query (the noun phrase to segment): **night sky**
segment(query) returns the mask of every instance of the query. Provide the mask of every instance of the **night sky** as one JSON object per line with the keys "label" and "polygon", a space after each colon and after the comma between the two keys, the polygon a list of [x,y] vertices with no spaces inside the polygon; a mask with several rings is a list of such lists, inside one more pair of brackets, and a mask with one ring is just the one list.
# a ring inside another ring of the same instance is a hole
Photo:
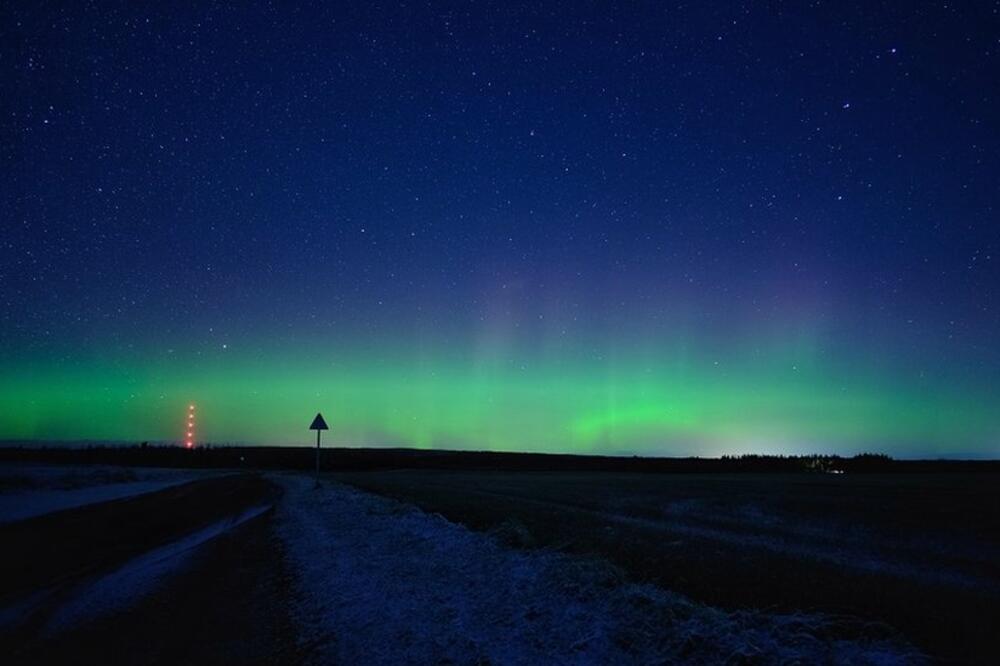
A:
{"label": "night sky", "polygon": [[254,3],[4,3],[0,9],[0,439],[180,441],[189,402],[198,405],[197,441],[308,444],[311,417],[322,410],[335,444],[677,455],[882,451],[899,456],[999,456],[1000,432],[1000,2],[553,3]]}

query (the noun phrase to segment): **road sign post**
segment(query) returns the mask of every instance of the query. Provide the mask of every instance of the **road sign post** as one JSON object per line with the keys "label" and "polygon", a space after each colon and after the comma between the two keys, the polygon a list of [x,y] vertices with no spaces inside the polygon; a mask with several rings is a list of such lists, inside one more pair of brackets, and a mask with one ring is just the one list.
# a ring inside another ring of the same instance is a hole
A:
{"label": "road sign post", "polygon": [[319,487],[320,460],[321,432],[329,429],[321,413],[317,413],[309,429],[316,431],[316,448],[315,471],[315,485]]}

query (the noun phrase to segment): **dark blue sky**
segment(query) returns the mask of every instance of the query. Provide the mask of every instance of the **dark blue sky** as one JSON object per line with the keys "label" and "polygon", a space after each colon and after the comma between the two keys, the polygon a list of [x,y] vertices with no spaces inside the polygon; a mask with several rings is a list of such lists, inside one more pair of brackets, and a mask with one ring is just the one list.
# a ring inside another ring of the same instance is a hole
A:
{"label": "dark blue sky", "polygon": [[152,10],[126,3],[11,3],[3,15],[3,172],[5,332],[33,335],[53,326],[90,334],[94,318],[126,309],[150,324],[181,305],[198,321],[244,305],[240,296],[252,290],[282,317],[309,305],[314,286],[336,287],[336,317],[409,293],[439,305],[476,309],[470,300],[504,271],[542,280],[580,273],[583,299],[615,290],[644,292],[655,278],[695,279],[708,291],[699,298],[741,300],[795,278],[863,318],[887,309],[936,331],[952,320],[963,330],[996,330],[998,151],[997,3],[712,3],[625,5],[574,2],[535,7],[511,3],[344,7],[345,3],[275,3],[246,8],[215,3]]}
{"label": "dark blue sky", "polygon": [[790,331],[828,351],[870,361],[885,355],[992,383],[997,372],[1000,133],[1000,2],[644,3],[314,3],[68,3],[12,2],[0,9],[0,131],[2,235],[0,239],[0,340],[7,360],[30,356],[117,355],[238,340],[263,354],[276,341],[381,340],[397,348],[407,335],[438,339],[441,345],[470,346],[471,331],[498,321],[521,332],[525,349],[555,329],[585,345],[677,334],[732,347],[744,339],[775,339]]}

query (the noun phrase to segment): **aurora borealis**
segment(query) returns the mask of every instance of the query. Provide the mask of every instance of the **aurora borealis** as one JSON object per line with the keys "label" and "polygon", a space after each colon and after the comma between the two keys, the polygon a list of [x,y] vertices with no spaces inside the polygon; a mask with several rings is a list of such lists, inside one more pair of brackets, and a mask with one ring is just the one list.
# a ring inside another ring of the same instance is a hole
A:
{"label": "aurora borealis", "polygon": [[333,440],[344,445],[376,445],[602,453],[712,455],[747,452],[801,453],[830,450],[853,452],[875,449],[901,455],[947,455],[959,441],[976,453],[974,443],[992,441],[996,434],[995,397],[983,386],[948,392],[931,383],[904,382],[888,374],[864,378],[865,368],[837,370],[773,355],[750,362],[736,358],[719,361],[666,359],[663,355],[598,360],[551,357],[525,365],[451,356],[409,358],[357,353],[316,363],[318,345],[305,354],[278,354],[276,362],[232,353],[135,363],[97,363],[70,369],[64,363],[35,363],[9,375],[0,392],[4,430],[13,437],[98,440],[173,439],[180,437],[187,403],[197,403],[200,441],[302,444],[302,414],[319,408],[330,416]]}
{"label": "aurora borealis", "polygon": [[2,100],[0,287],[0,440],[180,441],[187,404],[197,403],[199,442],[308,445],[310,418],[323,411],[333,444],[662,455],[883,451],[900,457],[1000,455],[999,138],[996,15],[977,7],[941,8],[839,3],[837,7],[745,7],[731,2],[678,7],[557,3],[549,7],[346,7],[295,2],[239,8],[196,3],[177,8],[10,6],[3,9],[3,75],[18,91]]}

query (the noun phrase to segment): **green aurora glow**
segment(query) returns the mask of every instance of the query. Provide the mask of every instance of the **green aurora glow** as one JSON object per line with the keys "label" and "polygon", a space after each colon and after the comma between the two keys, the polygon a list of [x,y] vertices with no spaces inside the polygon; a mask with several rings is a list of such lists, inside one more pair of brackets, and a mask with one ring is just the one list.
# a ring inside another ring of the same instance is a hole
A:
{"label": "green aurora glow", "polygon": [[557,452],[712,456],[727,453],[780,453],[884,451],[897,455],[997,454],[999,423],[996,396],[981,387],[939,389],[940,382],[913,383],[903,373],[875,375],[855,367],[795,363],[795,358],[774,353],[754,359],[693,360],[651,361],[648,353],[613,359],[562,354],[522,364],[422,352],[416,358],[367,352],[337,357],[313,353],[250,355],[219,354],[210,358],[181,353],[155,362],[90,362],[68,367],[52,361],[8,366],[0,380],[0,434],[8,439],[180,441],[188,402],[198,405],[198,442],[274,444],[307,444],[312,440],[306,428],[315,411],[322,411],[331,425],[330,443],[348,446],[400,446]]}

